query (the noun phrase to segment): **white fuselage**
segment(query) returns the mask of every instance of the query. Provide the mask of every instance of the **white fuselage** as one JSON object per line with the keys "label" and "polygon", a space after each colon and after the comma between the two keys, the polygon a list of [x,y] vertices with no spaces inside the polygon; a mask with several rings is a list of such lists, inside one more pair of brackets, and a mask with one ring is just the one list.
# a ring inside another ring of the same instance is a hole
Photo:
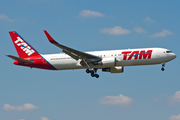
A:
{"label": "white fuselage", "polygon": [[[86,53],[101,57],[101,58],[107,61],[112,58],[115,59],[116,64],[113,66],[127,66],[144,65],[148,65],[165,63],[172,60],[176,57],[176,55],[167,49],[161,48],[144,48],[140,49],[132,49],[114,50],[102,51],[86,52]],[[40,55],[47,61],[55,68],[58,70],[76,69],[80,69],[87,68],[87,66],[83,66],[80,64],[81,60],[78,60],[78,61],[72,58],[69,55],[62,53],[58,54],[56,54]],[[93,65],[92,68],[101,68],[112,67],[112,65],[109,65],[109,66],[102,63],[103,64]]]}
{"label": "white fuselage", "polygon": [[97,74],[97,70],[101,68],[103,72],[119,73],[123,73],[124,69],[124,66],[146,65],[158,64],[162,64],[162,66],[161,70],[164,71],[164,67],[166,62],[173,60],[176,56],[176,55],[167,49],[161,48],[148,48],[134,49],[112,50],[101,51],[85,52],[80,51],[61,44],[54,40],[46,30],[44,30],[45,34],[48,38],[49,42],[61,49],[65,53],[55,54],[48,54],[44,55],[40,54],[29,44],[20,36],[15,31],[9,32],[10,36],[19,56],[20,57],[18,57],[11,55],[5,55],[16,61],[12,62],[16,65],[24,66],[32,68],[36,68],[50,70],[60,70],[81,69],[86,69],[86,73],[91,73],[89,74],[93,77],[99,78],[99,75]]}

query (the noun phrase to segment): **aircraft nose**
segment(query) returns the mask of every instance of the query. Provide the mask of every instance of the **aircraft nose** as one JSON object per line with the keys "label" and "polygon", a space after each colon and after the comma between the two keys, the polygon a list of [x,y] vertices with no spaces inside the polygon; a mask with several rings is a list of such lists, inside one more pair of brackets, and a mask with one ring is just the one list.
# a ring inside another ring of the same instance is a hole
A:
{"label": "aircraft nose", "polygon": [[177,58],[176,57],[176,54],[173,53],[173,59]]}

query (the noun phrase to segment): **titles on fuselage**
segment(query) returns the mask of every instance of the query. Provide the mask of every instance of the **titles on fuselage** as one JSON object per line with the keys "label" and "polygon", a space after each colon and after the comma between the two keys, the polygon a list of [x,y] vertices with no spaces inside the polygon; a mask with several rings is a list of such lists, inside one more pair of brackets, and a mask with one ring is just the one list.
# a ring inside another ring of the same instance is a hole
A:
{"label": "titles on fuselage", "polygon": [[148,51],[143,50],[139,51],[138,50],[136,51],[125,51],[121,53],[121,54],[125,55],[123,56],[123,60],[130,60],[134,57],[135,60],[140,59],[151,59],[151,55],[153,50],[146,50]]}

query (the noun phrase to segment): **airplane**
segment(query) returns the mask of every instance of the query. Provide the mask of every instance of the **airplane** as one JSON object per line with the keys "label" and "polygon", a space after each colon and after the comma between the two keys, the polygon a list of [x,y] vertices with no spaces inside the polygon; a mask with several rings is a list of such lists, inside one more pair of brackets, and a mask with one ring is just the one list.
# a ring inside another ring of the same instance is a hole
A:
{"label": "airplane", "polygon": [[46,30],[44,30],[44,32],[50,43],[51,43],[60,48],[61,48],[64,53],[54,54],[41,54],[39,53],[29,44],[16,32],[15,31],[9,32],[11,38],[14,45],[19,56],[20,57],[18,57],[11,55],[5,55],[15,60],[13,63],[16,65],[24,66],[32,68],[37,68],[49,70],[63,70],[86,69],[86,72],[89,73],[93,77],[99,78],[99,75],[97,74],[97,70],[101,68],[103,72],[118,73],[123,73],[124,71],[124,67],[127,66],[147,65],[162,64],[162,66],[161,70],[164,71],[165,63],[170,61],[176,58],[176,54],[172,53],[170,50],[162,48],[148,48],[134,49],[112,50],[101,51],[83,52],[74,49],[58,43],[58,42],[54,40]]}

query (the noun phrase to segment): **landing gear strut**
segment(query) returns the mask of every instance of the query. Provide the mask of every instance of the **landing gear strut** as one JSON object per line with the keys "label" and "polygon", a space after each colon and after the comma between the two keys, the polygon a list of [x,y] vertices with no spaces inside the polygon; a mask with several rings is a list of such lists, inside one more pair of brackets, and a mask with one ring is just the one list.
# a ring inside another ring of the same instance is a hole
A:
{"label": "landing gear strut", "polygon": [[86,73],[91,73],[91,76],[94,77],[99,78],[99,76],[100,75],[96,74],[97,70],[97,68],[95,68],[92,70],[86,69]]}
{"label": "landing gear strut", "polygon": [[165,63],[163,63],[162,66],[161,70],[164,71],[165,70],[164,66],[165,68]]}

